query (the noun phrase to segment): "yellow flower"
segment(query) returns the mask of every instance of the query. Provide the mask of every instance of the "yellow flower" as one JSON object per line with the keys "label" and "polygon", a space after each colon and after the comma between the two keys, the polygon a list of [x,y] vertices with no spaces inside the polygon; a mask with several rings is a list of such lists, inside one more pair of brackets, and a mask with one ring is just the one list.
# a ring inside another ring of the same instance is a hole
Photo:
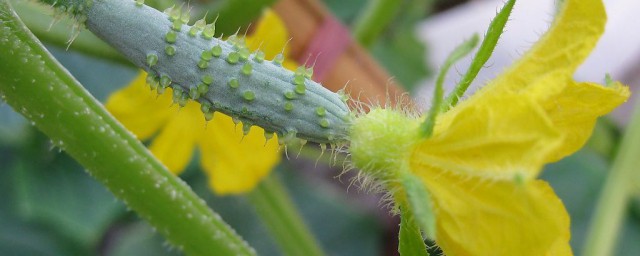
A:
{"label": "yellow flower", "polygon": [[[431,195],[436,222],[436,242],[447,255],[571,255],[569,224],[569,217],[562,203],[547,182],[535,179],[546,163],[557,161],[581,148],[592,132],[596,119],[627,100],[630,94],[628,88],[618,83],[606,85],[576,82],[571,78],[578,66],[588,55],[603,32],[606,18],[601,0],[566,0],[563,8],[549,30],[520,61],[465,101],[439,116],[432,138],[424,139],[418,138],[420,121],[379,109],[355,122],[352,134],[352,151],[355,162],[365,167],[377,167],[387,170],[407,170],[420,178]],[[385,146],[384,152],[370,152],[377,141]],[[389,150],[388,143],[405,142]]]}
{"label": "yellow flower", "polygon": [[[171,171],[176,174],[181,173],[190,161],[197,146],[200,150],[202,168],[208,174],[210,187],[218,194],[249,192],[260,182],[280,160],[277,139],[266,141],[263,129],[253,126],[247,135],[243,137],[242,124],[235,125],[231,118],[221,113],[216,113],[212,121],[206,124],[198,103],[190,101],[183,109],[172,103],[171,89],[159,96],[150,90],[145,81],[145,73],[141,72],[127,87],[111,95],[106,104],[108,110],[142,141],[155,136],[150,146],[151,152]],[[275,13],[267,11],[263,16],[254,34],[246,39],[248,48],[256,50],[259,46],[265,53],[267,58],[271,59],[284,50],[285,56],[288,50],[284,48],[289,38],[285,26]],[[296,67],[295,63],[285,61],[284,66],[291,69]]]}

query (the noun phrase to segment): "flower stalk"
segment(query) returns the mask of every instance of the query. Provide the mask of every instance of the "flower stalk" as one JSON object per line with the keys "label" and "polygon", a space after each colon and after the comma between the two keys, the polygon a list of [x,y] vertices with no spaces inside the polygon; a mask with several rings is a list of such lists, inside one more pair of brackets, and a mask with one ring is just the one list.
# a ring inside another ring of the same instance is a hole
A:
{"label": "flower stalk", "polygon": [[355,22],[353,30],[354,37],[363,47],[370,47],[378,36],[396,15],[400,8],[403,1],[391,0],[371,0],[367,6],[362,12]]}
{"label": "flower stalk", "polygon": [[611,169],[602,189],[590,227],[583,252],[585,256],[606,255],[613,255],[619,231],[624,220],[627,215],[627,207],[633,193],[633,182],[637,180],[638,174],[637,167],[640,163],[637,156],[640,155],[640,102],[637,102],[630,122],[622,139],[619,151],[612,165]]}
{"label": "flower stalk", "polygon": [[463,95],[471,84],[481,69],[491,56],[503,31],[507,21],[515,4],[515,0],[508,0],[489,25],[489,29],[486,34],[468,69],[462,77],[461,81],[457,84],[452,93],[446,98],[442,107],[442,112],[445,112],[457,104],[459,100]]}
{"label": "flower stalk", "polygon": [[247,196],[262,221],[265,225],[275,241],[281,249],[285,255],[300,255],[319,256],[324,254],[296,209],[284,186],[274,173],[268,176],[253,190],[247,194]]}
{"label": "flower stalk", "polygon": [[13,61],[0,61],[0,94],[5,101],[28,119],[51,139],[54,145],[65,151],[86,168],[89,173],[152,225],[174,246],[191,255],[255,255],[254,250],[250,247],[182,181],[170,173],[150,154],[148,150],[108,113],[46,50],[19,19],[6,0],[1,0],[0,5],[0,59]]}

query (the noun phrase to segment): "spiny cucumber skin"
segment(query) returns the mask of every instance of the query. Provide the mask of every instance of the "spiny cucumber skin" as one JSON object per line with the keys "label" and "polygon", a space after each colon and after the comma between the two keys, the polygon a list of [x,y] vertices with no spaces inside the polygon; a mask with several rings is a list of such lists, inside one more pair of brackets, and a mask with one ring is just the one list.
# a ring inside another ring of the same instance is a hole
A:
{"label": "spiny cucumber skin", "polygon": [[[201,103],[210,105],[212,110],[222,112],[241,121],[246,125],[257,125],[269,132],[276,132],[280,136],[295,136],[299,138],[320,143],[335,143],[346,138],[349,115],[349,109],[339,95],[328,90],[310,79],[304,79],[306,89],[303,94],[295,93],[294,73],[271,61],[254,61],[254,53],[246,60],[241,60],[234,64],[229,63],[227,57],[237,51],[231,43],[214,38],[210,39],[203,38],[200,31],[195,37],[188,34],[191,26],[183,25],[179,31],[172,30],[172,24],[167,15],[145,5],[140,5],[131,0],[95,0],[87,12],[86,26],[91,31],[117,49],[136,65],[146,70],[149,74],[169,77],[172,82],[170,86],[175,90],[182,90],[187,96],[191,88],[196,87],[205,75],[213,76],[213,81],[205,94],[195,100]],[[220,57],[213,57],[208,62],[208,67],[203,69],[198,66],[203,51],[211,49],[218,44],[223,50]],[[175,42],[169,43],[166,36],[171,31],[176,33]],[[149,65],[146,58],[151,54],[156,55],[155,65]],[[173,46],[176,54],[169,56],[165,51],[166,46]],[[251,66],[250,75],[243,73],[243,67],[248,62]],[[232,79],[237,79],[239,86],[233,89],[228,83]],[[317,110],[318,106],[325,109],[321,116]]]}

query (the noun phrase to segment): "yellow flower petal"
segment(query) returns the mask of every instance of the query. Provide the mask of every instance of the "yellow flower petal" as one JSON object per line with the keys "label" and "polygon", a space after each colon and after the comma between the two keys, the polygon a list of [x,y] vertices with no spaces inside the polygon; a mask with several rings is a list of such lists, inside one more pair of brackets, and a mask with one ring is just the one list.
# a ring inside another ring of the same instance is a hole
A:
{"label": "yellow flower petal", "polygon": [[288,56],[288,50],[285,46],[290,38],[284,22],[278,17],[276,13],[270,10],[266,10],[262,16],[254,33],[246,38],[246,42],[249,49],[255,50],[260,49],[265,53],[266,59],[273,59],[277,54],[282,53],[286,56]]}
{"label": "yellow flower petal", "polygon": [[590,83],[576,83],[571,77],[578,65],[587,57],[603,31],[606,18],[601,0],[566,0],[563,9],[548,32],[518,63],[467,100],[442,115],[437,124],[434,136],[416,146],[409,160],[412,171],[421,177],[432,195],[437,222],[437,244],[449,255],[571,255],[569,244],[569,218],[561,202],[546,182],[534,179],[544,164],[561,158],[578,150],[590,135],[597,117],[607,113],[627,99],[629,95],[628,89],[620,84],[606,86]]}
{"label": "yellow flower petal", "polygon": [[111,114],[112,114],[141,140],[149,138],[161,128],[166,122],[170,118],[171,112],[167,111],[159,111],[159,109],[169,108],[172,98],[165,96],[158,97],[154,91],[153,93],[146,84],[146,72],[140,72],[140,74],[126,87],[112,94],[108,99],[105,106]]}
{"label": "yellow flower petal", "polygon": [[210,186],[217,194],[240,193],[252,190],[272,169],[280,160],[277,141],[275,137],[267,142],[264,136],[264,130],[254,126],[247,135],[243,137],[242,124],[235,125],[229,117],[220,113],[216,113],[213,120],[209,124],[200,143],[203,169],[208,173]]}
{"label": "yellow flower petal", "polygon": [[292,70],[294,70],[300,65],[294,61],[292,61],[289,59],[285,59],[282,65],[287,69]]}
{"label": "yellow flower petal", "polygon": [[[160,111],[170,113],[170,119],[157,137],[155,137],[150,147],[151,152],[173,173],[178,174],[182,172],[191,160],[196,144],[196,140],[200,138],[203,132],[205,125],[204,119],[197,103],[189,102],[184,108],[178,109],[177,104],[170,108],[166,107]],[[171,90],[167,90],[166,94],[171,95]]]}
{"label": "yellow flower petal", "polygon": [[421,143],[414,152],[413,161],[462,175],[477,176],[490,179],[499,178],[513,179],[518,177],[525,178],[536,177],[550,151],[556,148],[560,137],[541,107],[524,95],[514,95],[510,97],[496,96],[484,97],[484,101],[477,101],[473,104],[467,104],[454,108],[442,116],[433,136]]}
{"label": "yellow flower petal", "polygon": [[[603,32],[606,21],[606,14],[601,0],[566,0],[561,11],[548,31],[517,63],[486,87],[487,89],[505,91],[517,91],[525,88],[549,73],[561,71],[569,78],[580,64],[585,60],[596,44]],[[561,83],[554,86],[565,86]]]}
{"label": "yellow flower petal", "polygon": [[437,222],[437,235],[436,242],[443,250],[446,255],[571,255],[569,225],[569,217],[562,203],[547,183],[539,180],[534,180],[520,184],[509,181],[490,181],[439,171],[418,163],[412,163],[411,168],[422,177],[432,195]]}
{"label": "yellow flower petal", "polygon": [[547,157],[546,162],[553,162],[573,153],[582,147],[591,135],[597,117],[607,114],[615,108],[623,103],[630,97],[629,88],[618,83],[613,84],[606,87],[598,84],[590,83],[578,83],[571,80],[557,98],[552,98],[542,103],[554,125],[556,129],[562,133],[563,139],[558,148],[551,154]]}
{"label": "yellow flower petal", "polygon": [[[533,48],[513,67],[453,109],[442,115],[435,132],[445,133],[434,136],[442,138],[440,144],[450,147],[464,145],[465,149],[481,140],[485,148],[476,146],[474,151],[465,152],[487,159],[486,164],[482,161],[470,162],[469,166],[455,166],[448,164],[439,167],[450,170],[467,172],[474,169],[481,172],[481,176],[497,171],[501,172],[512,163],[521,162],[511,167],[512,172],[527,173],[526,177],[535,177],[543,164],[557,160],[570,154],[582,147],[590,135],[597,118],[607,113],[630,97],[627,87],[617,84],[608,87],[591,83],[575,83],[571,77],[577,66],[585,59],[596,43],[604,28],[606,17],[601,1],[595,0],[582,1],[574,0],[567,0],[563,9],[551,28]],[[489,146],[506,138],[513,139],[508,154],[497,154],[492,158],[486,156],[500,151],[500,147],[493,149]],[[521,139],[530,140],[542,139],[534,148],[513,145],[522,143]],[[504,102],[497,104],[495,98],[516,99],[521,102]],[[474,109],[486,109],[481,118],[475,117]],[[469,159],[459,159],[458,151],[448,162],[456,162]],[[550,129],[559,135],[553,140],[548,135]],[[471,119],[456,123],[452,121],[461,119]],[[450,149],[432,149],[436,152]],[[513,113],[519,113],[526,116],[518,116]],[[548,124],[540,128],[541,123]],[[495,166],[488,165],[495,162]]]}

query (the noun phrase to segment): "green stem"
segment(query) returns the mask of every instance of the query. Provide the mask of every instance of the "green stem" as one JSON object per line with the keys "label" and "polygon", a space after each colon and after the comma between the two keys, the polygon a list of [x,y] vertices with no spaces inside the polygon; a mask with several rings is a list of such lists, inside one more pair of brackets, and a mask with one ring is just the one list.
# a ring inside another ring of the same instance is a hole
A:
{"label": "green stem", "polygon": [[0,60],[0,96],[11,106],[23,115],[50,138],[55,145],[64,150],[86,168],[88,172],[131,208],[155,227],[169,242],[189,255],[252,255],[256,253],[246,243],[183,182],[167,171],[138,140],[120,124],[61,66],[29,31],[14,12],[6,0],[0,0]]}
{"label": "green stem", "polygon": [[436,123],[436,118],[442,108],[444,91],[443,86],[444,80],[450,68],[458,61],[469,54],[476,46],[479,39],[477,34],[474,34],[471,39],[467,40],[453,50],[445,61],[438,74],[435,85],[433,98],[431,107],[426,118],[421,127],[421,133],[424,138],[428,138],[431,136]]}
{"label": "green stem", "polygon": [[356,20],[353,27],[353,34],[355,38],[362,46],[367,47],[371,46],[377,37],[392,20],[400,8],[403,1],[395,0],[369,0],[369,3]]}
{"label": "green stem", "polygon": [[449,109],[457,104],[459,100],[466,91],[481,69],[491,56],[494,50],[508,20],[516,0],[509,0],[492,21],[480,46],[468,69],[454,90],[444,101],[442,112],[445,112]]}
{"label": "green stem", "polygon": [[69,28],[74,25],[68,18],[64,18],[55,20],[48,15],[43,15],[43,12],[52,12],[43,8],[39,8],[32,3],[23,1],[15,5],[15,9],[29,29],[41,40],[46,43],[50,43],[64,48],[68,47],[76,51],[92,56],[113,61],[122,64],[132,66],[132,63],[125,59],[120,53],[88,31],[86,30],[79,31],[77,35],[69,45],[69,42],[75,34],[69,33]]}
{"label": "green stem", "polygon": [[590,227],[583,252],[585,256],[606,255],[613,255],[614,249],[621,225],[626,216],[628,203],[632,194],[633,182],[636,181],[638,176],[637,167],[640,163],[638,157],[640,154],[640,101],[636,103],[634,113],[626,132],[621,141],[620,149],[613,163],[609,174],[602,189]]}
{"label": "green stem", "polygon": [[247,195],[261,219],[266,226],[285,255],[304,255],[308,256],[317,255],[324,255],[321,249],[307,228],[302,218],[296,210],[283,185],[277,178],[273,172],[271,175],[267,177],[251,192]]}

